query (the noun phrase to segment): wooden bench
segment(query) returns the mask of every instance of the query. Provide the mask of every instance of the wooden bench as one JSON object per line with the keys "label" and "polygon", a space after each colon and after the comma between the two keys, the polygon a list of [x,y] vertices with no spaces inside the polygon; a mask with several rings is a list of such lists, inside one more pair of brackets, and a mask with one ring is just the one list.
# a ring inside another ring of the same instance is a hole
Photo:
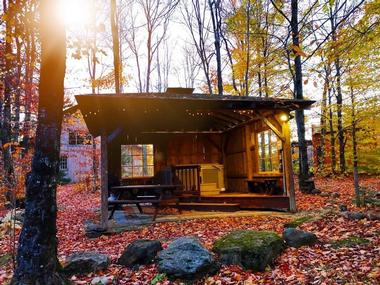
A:
{"label": "wooden bench", "polygon": [[249,186],[250,184],[255,188],[259,189],[259,192],[266,193],[264,194],[272,195],[274,194],[276,190],[276,186],[281,177],[274,176],[270,176],[266,177],[264,176],[261,176],[257,177],[253,177],[253,179],[247,179],[247,182]]}

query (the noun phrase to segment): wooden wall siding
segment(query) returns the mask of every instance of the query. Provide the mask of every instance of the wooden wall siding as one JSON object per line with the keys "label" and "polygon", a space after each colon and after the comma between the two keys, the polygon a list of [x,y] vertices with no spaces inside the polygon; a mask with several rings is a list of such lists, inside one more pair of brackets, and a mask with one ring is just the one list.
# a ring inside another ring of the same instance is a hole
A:
{"label": "wooden wall siding", "polygon": [[214,134],[204,135],[195,135],[188,134],[184,135],[179,135],[170,140],[167,147],[167,164],[170,165],[196,164],[209,163],[222,163],[221,140],[221,135]]}
{"label": "wooden wall siding", "polygon": [[225,148],[225,165],[227,190],[231,192],[247,192],[248,188],[246,180],[248,178],[247,163],[246,133],[245,126],[243,126],[227,133],[226,143]]}
{"label": "wooden wall siding", "polygon": [[225,168],[227,172],[227,178],[247,178],[247,165],[246,154],[245,152],[242,152],[238,153],[228,154],[226,157],[226,166]]}
{"label": "wooden wall siding", "polygon": [[227,178],[227,185],[228,192],[234,192],[245,193],[249,192],[248,189],[248,185],[246,179],[247,178]]}

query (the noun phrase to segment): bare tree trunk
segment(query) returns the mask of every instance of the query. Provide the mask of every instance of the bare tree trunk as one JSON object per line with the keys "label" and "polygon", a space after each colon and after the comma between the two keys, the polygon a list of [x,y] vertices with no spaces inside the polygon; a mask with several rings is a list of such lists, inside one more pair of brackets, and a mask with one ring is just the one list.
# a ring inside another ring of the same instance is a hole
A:
{"label": "bare tree trunk", "polygon": [[345,156],[345,149],[343,125],[342,106],[342,101],[343,99],[341,87],[341,69],[340,60],[338,57],[335,61],[336,75],[337,87],[336,85],[337,91],[336,97],[337,103],[337,125],[338,131],[339,153],[339,158],[340,172],[341,174],[345,173],[346,169]]}
{"label": "bare tree trunk", "polygon": [[12,157],[12,152],[11,139],[12,135],[11,126],[11,103],[13,87],[12,85],[12,81],[14,69],[11,58],[12,52],[12,43],[11,39],[13,38],[12,33],[13,26],[11,22],[12,17],[13,19],[14,5],[13,1],[9,0],[10,1],[3,0],[3,5],[4,13],[7,17],[5,31],[7,39],[5,43],[5,64],[4,87],[3,117],[1,137],[1,145],[3,149],[4,179],[5,185],[7,188],[7,193],[9,194],[13,187],[14,181],[13,177],[14,171]]}
{"label": "bare tree trunk", "polygon": [[40,6],[41,24],[40,34],[41,38],[41,60],[39,94],[39,104],[38,123],[34,157],[32,163],[32,169],[26,180],[26,196],[25,219],[19,241],[16,270],[11,284],[68,284],[59,272],[60,268],[57,256],[56,220],[57,214],[56,196],[57,178],[59,167],[59,154],[64,94],[65,59],[66,53],[65,30],[63,24],[57,20],[59,11],[58,1],[46,0],[41,0]]}
{"label": "bare tree trunk", "polygon": [[148,26],[147,44],[147,62],[146,77],[146,81],[145,92],[147,92],[148,93],[150,89],[150,84],[151,84],[150,80],[152,65],[153,56],[152,51],[152,33]]}
{"label": "bare tree trunk", "polygon": [[120,53],[119,33],[118,24],[117,9],[116,4],[116,0],[111,0],[111,28],[113,44],[113,60],[114,68],[115,86],[115,90],[116,94],[120,94],[121,84],[121,74]]}
{"label": "bare tree trunk", "polygon": [[336,163],[335,144],[335,139],[334,130],[333,119],[332,100],[332,95],[330,92],[328,100],[329,102],[329,121],[330,141],[330,153],[331,163],[332,173],[335,174],[336,172]]}
{"label": "bare tree trunk", "polygon": [[201,63],[209,93],[212,96],[213,92],[210,76],[210,64],[209,60],[211,56],[207,54],[207,37],[206,33],[209,29],[209,25],[205,23],[205,19],[206,5],[202,6],[200,0],[191,0],[191,9],[185,5],[183,14],[184,18],[184,22],[187,27],[188,28],[197,51],[199,58],[200,56]]}
{"label": "bare tree trunk", "polygon": [[222,75],[221,42],[221,18],[220,14],[221,4],[221,0],[209,0],[208,2],[211,13],[211,17],[213,26],[214,42],[216,58],[217,66],[217,77],[218,95],[223,95],[223,84]]}
{"label": "bare tree trunk", "polygon": [[95,27],[96,27],[96,17],[95,8],[93,5],[90,10],[91,10],[90,21],[92,26],[90,32],[91,33],[89,43],[89,50],[87,54],[87,59],[89,78],[90,76],[91,84],[92,94],[96,94],[96,88],[97,86],[96,81],[97,61],[98,63],[97,54],[97,31]]}
{"label": "bare tree trunk", "polygon": [[359,179],[358,170],[358,162],[357,147],[356,126],[356,121],[355,102],[354,91],[353,89],[351,75],[351,71],[349,75],[351,83],[350,86],[351,108],[351,115],[352,137],[352,142],[353,164],[353,176],[354,180],[355,198],[356,204],[358,207],[361,206],[360,191]]}
{"label": "bare tree trunk", "polygon": [[21,89],[22,91],[21,84],[22,71],[21,54],[21,44],[20,40],[18,36],[19,31],[16,28],[16,35],[15,39],[16,45],[16,62],[17,66],[16,71],[16,82],[14,106],[15,111],[14,114],[14,126],[12,134],[13,136],[13,140],[14,142],[18,142],[20,130],[20,105]]}
{"label": "bare tree trunk", "polygon": [[[342,106],[342,102],[343,98],[341,84],[341,63],[339,53],[335,57],[334,62],[336,74],[335,73],[336,81],[336,92],[337,114],[337,124],[339,148],[339,157],[340,173],[343,174],[346,169],[345,161],[344,136],[343,127]],[[333,42],[337,42],[337,30],[338,26],[337,21],[338,14],[337,9],[338,2],[331,2],[335,4],[330,4],[329,11],[330,15],[331,31],[331,38]],[[333,11],[332,5],[335,5],[335,11]]]}
{"label": "bare tree trunk", "polygon": [[330,79],[330,67],[325,65],[324,67],[325,77],[324,87],[322,95],[321,109],[320,128],[321,137],[320,142],[320,148],[317,154],[318,156],[318,171],[320,172],[324,169],[325,147],[326,129],[327,107],[327,96],[330,96],[331,90],[329,81]]}
{"label": "bare tree trunk", "polygon": [[227,55],[231,70],[232,82],[233,87],[235,91],[235,92],[239,92],[236,84],[236,80],[235,69],[234,67],[232,55],[229,46],[228,41],[222,32],[222,36],[225,46],[225,50],[226,48]]}
{"label": "bare tree trunk", "polygon": [[[305,127],[304,110],[299,108],[296,112],[296,117],[299,151],[299,186],[301,191],[307,193],[311,193],[315,188],[314,181],[310,179],[309,167],[308,162],[307,147],[305,137]],[[296,99],[303,99],[302,65],[301,58],[300,54],[294,49],[295,56],[294,63],[295,73],[294,90]],[[294,46],[300,49],[300,45],[298,25],[298,0],[291,0],[291,19],[292,41]]]}
{"label": "bare tree trunk", "polygon": [[[257,74],[258,78],[257,80],[258,82],[258,91],[259,97],[262,97],[262,79],[261,70],[261,66],[259,63],[258,68]],[[247,92],[246,91],[246,96],[248,96]],[[248,83],[247,81],[246,83]]]}
{"label": "bare tree trunk", "polygon": [[24,128],[23,133],[24,131],[23,145],[25,154],[29,150],[29,146],[31,133],[31,111],[33,98],[33,86],[34,68],[36,60],[36,50],[35,35],[32,27],[29,36],[29,48],[26,50],[29,52],[29,56],[25,57],[28,59],[26,71],[26,81],[27,87],[25,91],[25,111]]}
{"label": "bare tree trunk", "polygon": [[[247,47],[246,54],[246,65],[244,78],[245,84],[245,96],[249,96],[249,77],[250,57],[250,8],[251,4],[250,0],[248,0],[246,6],[246,43]],[[259,89],[260,97],[262,97],[261,94],[261,74],[260,69],[258,72],[260,76],[259,80],[259,84],[260,88]]]}

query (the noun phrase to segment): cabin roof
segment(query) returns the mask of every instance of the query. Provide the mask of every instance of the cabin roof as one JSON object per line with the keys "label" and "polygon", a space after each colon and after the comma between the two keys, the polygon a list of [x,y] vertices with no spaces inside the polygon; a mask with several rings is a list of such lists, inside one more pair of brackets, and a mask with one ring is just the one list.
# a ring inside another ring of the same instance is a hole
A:
{"label": "cabin roof", "polygon": [[127,129],[130,133],[153,132],[159,133],[170,132],[223,132],[238,125],[254,119],[257,111],[264,112],[272,111],[279,112],[288,112],[298,109],[307,109],[316,101],[290,99],[270,98],[223,95],[223,96],[203,94],[163,93],[125,93],[120,95],[110,94],[93,95],[93,94],[75,96],[88,128],[93,135],[99,135],[104,131],[109,133],[118,128]]}

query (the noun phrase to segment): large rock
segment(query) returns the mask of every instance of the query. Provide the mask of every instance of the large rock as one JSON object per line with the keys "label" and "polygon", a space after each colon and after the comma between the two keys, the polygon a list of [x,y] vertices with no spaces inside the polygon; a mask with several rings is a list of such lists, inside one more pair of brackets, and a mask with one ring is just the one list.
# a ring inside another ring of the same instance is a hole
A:
{"label": "large rock", "polygon": [[91,238],[97,238],[101,236],[106,233],[106,231],[102,226],[91,221],[85,221],[84,224],[85,233],[86,237]]}
{"label": "large rock", "polygon": [[315,244],[318,240],[316,235],[312,233],[304,231],[299,230],[294,228],[286,228],[283,233],[283,237],[285,241],[288,246],[298,248],[305,245],[311,245]]}
{"label": "large rock", "polygon": [[233,232],[219,239],[214,243],[213,250],[219,254],[221,263],[224,264],[236,264],[241,266],[246,269],[251,269],[255,271],[263,271],[268,265],[272,264],[275,258],[282,252],[284,245],[282,238],[274,232],[244,230]]}
{"label": "large rock", "polygon": [[359,212],[352,212],[346,211],[348,212],[342,212],[342,216],[343,216],[348,219],[351,220],[358,220],[363,219],[367,217],[365,213]]}
{"label": "large rock", "polygon": [[67,259],[63,270],[65,274],[69,275],[80,274],[85,274],[98,271],[106,269],[110,263],[110,259],[107,255],[94,252],[78,252],[69,256]]}
{"label": "large rock", "polygon": [[158,268],[159,272],[167,274],[171,278],[175,278],[187,280],[191,280],[200,278],[210,273],[215,273],[217,267],[214,259],[211,253],[202,246],[198,239],[191,237],[182,237],[174,240],[169,246],[158,254]]}
{"label": "large rock", "polygon": [[160,241],[156,240],[149,240],[143,239],[141,240],[137,240],[129,244],[118,260],[118,264],[125,265],[123,266],[131,267],[137,265],[148,264],[152,262],[155,258],[157,254],[162,248]]}
{"label": "large rock", "polygon": [[376,211],[371,211],[367,213],[366,216],[369,220],[380,220],[380,212],[378,211],[374,212]]}

